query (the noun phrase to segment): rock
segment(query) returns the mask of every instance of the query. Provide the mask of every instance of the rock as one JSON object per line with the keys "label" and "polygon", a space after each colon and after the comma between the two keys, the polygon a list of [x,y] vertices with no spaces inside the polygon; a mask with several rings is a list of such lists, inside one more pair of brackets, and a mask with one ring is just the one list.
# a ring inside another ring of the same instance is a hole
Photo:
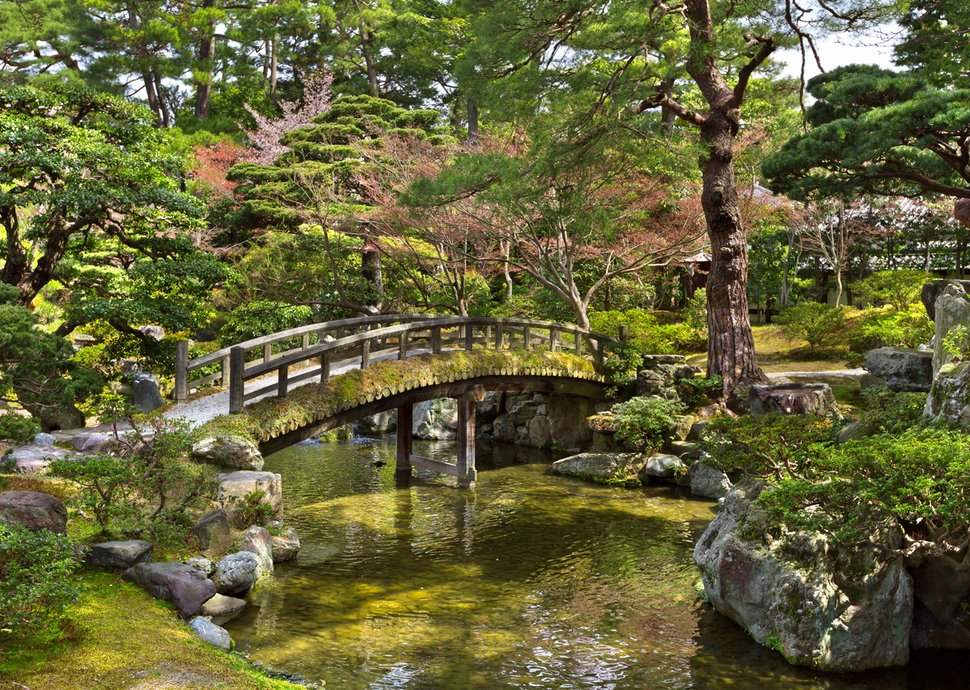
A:
{"label": "rock", "polygon": [[492,422],[502,411],[502,391],[487,391],[482,401],[477,403],[476,408],[476,415],[479,422]]}
{"label": "rock", "polygon": [[[746,630],[757,642],[777,650],[791,663],[826,671],[858,671],[874,668],[904,665],[909,659],[909,635],[913,609],[913,583],[900,557],[883,562],[876,559],[877,548],[851,555],[852,563],[846,563],[848,555],[835,552],[821,534],[785,533],[777,539],[768,534],[767,518],[754,502],[761,487],[737,487],[726,496],[718,514],[695,546],[694,559],[701,571],[705,592],[714,607]],[[873,537],[893,549],[901,544],[899,534],[888,537]]]}
{"label": "rock", "polygon": [[6,491],[0,493],[0,521],[13,525],[19,525],[31,530],[47,529],[60,534],[66,534],[67,512],[63,503],[55,497],[45,493],[26,491]]}
{"label": "rock", "polygon": [[922,297],[928,313],[934,322],[933,355],[933,370],[934,376],[947,364],[953,361],[954,355],[946,346],[949,334],[956,327],[970,325],[970,299],[967,292],[970,287],[970,281],[944,280],[946,281],[932,281],[924,286]]}
{"label": "rock", "polygon": [[354,425],[354,430],[357,435],[364,436],[368,436],[383,435],[392,432],[396,429],[397,414],[395,409],[361,418]]}
{"label": "rock", "polygon": [[284,530],[282,534],[272,536],[272,552],[274,564],[292,560],[298,556],[301,546],[297,531],[291,527]]}
{"label": "rock", "polygon": [[826,384],[791,383],[778,385],[752,385],[750,392],[750,410],[752,415],[761,415],[773,413],[788,414],[811,414],[841,418],[831,387]]}
{"label": "rock", "polygon": [[695,443],[702,440],[705,430],[710,426],[710,421],[706,419],[701,419],[693,423],[686,439],[689,442]]}
{"label": "rock", "polygon": [[641,453],[580,453],[554,462],[552,468],[554,473],[593,481],[599,483],[612,484],[639,485],[648,457]]}
{"label": "rock", "polygon": [[674,440],[682,441],[686,440],[696,420],[695,416],[689,415],[676,415],[674,418],[675,422],[671,430],[671,435]]}
{"label": "rock", "polygon": [[693,463],[689,469],[690,490],[693,495],[716,500],[723,497],[731,490],[732,484],[729,478],[722,472],[699,461]]}
{"label": "rock", "polygon": [[161,407],[165,404],[160,392],[158,382],[155,376],[147,371],[136,374],[132,382],[132,404],[145,413],[151,412]]}
{"label": "rock", "polygon": [[883,347],[868,351],[865,356],[865,368],[873,375],[883,380],[890,389],[897,391],[929,391],[933,378],[933,352],[895,347]]}
{"label": "rock", "polygon": [[143,562],[125,570],[122,576],[125,580],[132,582],[146,591],[155,598],[172,603],[183,618],[188,618],[198,613],[204,603],[216,593],[215,585],[196,569],[185,564],[176,562],[148,563]]}
{"label": "rock", "polygon": [[650,478],[665,479],[672,479],[677,475],[683,473],[686,468],[680,458],[675,455],[663,454],[654,454],[648,458],[642,472]]}
{"label": "rock", "polygon": [[207,577],[211,576],[215,570],[215,564],[210,559],[200,556],[192,557],[186,560],[185,564],[198,570]]}
{"label": "rock", "polygon": [[267,529],[260,526],[251,526],[244,534],[241,541],[241,550],[250,552],[256,555],[260,563],[260,570],[256,577],[258,578],[266,574],[272,574],[274,561],[272,547],[272,539]]}
{"label": "rock", "polygon": [[222,594],[242,594],[249,590],[258,579],[262,567],[259,558],[248,550],[227,555],[219,561],[211,580],[215,590]]}
{"label": "rock", "polygon": [[222,554],[228,547],[230,542],[229,517],[227,511],[220,508],[207,513],[200,517],[192,528],[192,532],[199,543],[201,549],[212,555]]}
{"label": "rock", "polygon": [[934,380],[926,404],[924,414],[936,421],[941,421],[948,424],[961,426],[965,429],[970,429],[970,362],[946,363],[940,370]]}
{"label": "rock", "polygon": [[263,466],[263,458],[257,446],[247,439],[233,435],[224,435],[205,438],[192,445],[192,459],[232,469],[260,471]]}
{"label": "rock", "polygon": [[413,408],[413,416],[412,433],[415,438],[427,440],[451,440],[455,438],[458,421],[457,404],[453,398],[441,398],[415,404]]}
{"label": "rock", "polygon": [[881,378],[870,373],[864,373],[859,380],[860,390],[865,391],[876,388],[884,387],[888,387],[887,382]]}
{"label": "rock", "polygon": [[95,454],[101,452],[105,445],[113,440],[113,436],[109,434],[94,432],[85,432],[75,435],[71,440],[72,447],[77,452],[84,454]]}
{"label": "rock", "polygon": [[530,420],[528,424],[528,436],[529,444],[536,447],[545,448],[550,446],[552,442],[551,431],[551,427],[548,417],[537,415]]}
{"label": "rock", "polygon": [[585,419],[594,413],[595,402],[590,399],[571,396],[556,395],[551,398],[547,415],[549,420],[551,441],[553,445],[566,448],[587,447],[592,441],[593,433]]}
{"label": "rock", "polygon": [[263,491],[261,502],[270,506],[275,514],[279,513],[282,507],[282,498],[281,475],[269,472],[255,471],[237,471],[235,472],[216,475],[217,486],[216,500],[228,513],[232,518],[236,506],[244,500],[246,495],[254,491]]}
{"label": "rock", "polygon": [[231,637],[225,629],[205,618],[200,616],[197,616],[190,621],[189,625],[191,628],[200,639],[221,649],[226,652],[231,651],[233,644]]}
{"label": "rock", "polygon": [[855,440],[861,438],[865,435],[865,430],[861,422],[856,421],[847,425],[838,432],[837,437],[837,443],[844,443],[851,440]]}
{"label": "rock", "polygon": [[528,393],[520,393],[518,394],[508,394],[505,398],[505,412],[508,413],[518,404],[524,402],[532,402],[532,395]]}
{"label": "rock", "polygon": [[41,447],[49,447],[54,446],[57,441],[56,437],[48,433],[41,432],[36,434],[33,439],[32,444]]}
{"label": "rock", "polygon": [[235,617],[245,609],[247,602],[243,599],[223,595],[218,593],[202,605],[201,615],[211,617],[216,622],[221,624]]}
{"label": "rock", "polygon": [[157,325],[143,325],[138,327],[139,331],[146,336],[160,342],[165,338],[166,333],[164,327]]}
{"label": "rock", "polygon": [[686,458],[690,460],[695,460],[699,459],[701,455],[701,451],[698,444],[687,441],[673,441],[668,444],[671,454],[681,458]]}
{"label": "rock", "polygon": [[150,541],[138,540],[128,540],[126,541],[112,541],[99,543],[91,545],[86,557],[86,562],[92,566],[111,571],[120,570],[125,570],[139,563],[151,562],[153,547]]}
{"label": "rock", "polygon": [[537,413],[538,405],[530,400],[526,400],[515,404],[508,414],[512,421],[516,427],[525,426],[535,417]]}
{"label": "rock", "polygon": [[507,443],[515,440],[516,434],[516,429],[509,414],[501,414],[494,420],[493,427],[493,435],[496,440]]}
{"label": "rock", "polygon": [[41,446],[30,444],[12,450],[4,456],[4,461],[12,464],[12,469],[15,473],[30,474],[37,474],[45,472],[48,466],[53,460],[68,459],[74,459],[78,457],[76,453],[54,446]]}
{"label": "rock", "polygon": [[933,648],[970,649],[970,567],[942,554],[931,554],[921,558],[919,564],[910,568],[917,602],[910,639],[912,648],[922,649]]}

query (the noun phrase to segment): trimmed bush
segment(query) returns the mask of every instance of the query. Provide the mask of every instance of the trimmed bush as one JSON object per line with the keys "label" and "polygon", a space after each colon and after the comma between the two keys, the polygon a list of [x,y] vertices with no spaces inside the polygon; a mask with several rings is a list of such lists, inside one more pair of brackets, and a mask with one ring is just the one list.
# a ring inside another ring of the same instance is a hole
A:
{"label": "trimmed bush", "polygon": [[644,396],[632,398],[628,401],[614,405],[612,409],[616,427],[615,438],[647,454],[659,450],[671,436],[676,423],[676,416],[685,409],[682,403],[661,398]]}

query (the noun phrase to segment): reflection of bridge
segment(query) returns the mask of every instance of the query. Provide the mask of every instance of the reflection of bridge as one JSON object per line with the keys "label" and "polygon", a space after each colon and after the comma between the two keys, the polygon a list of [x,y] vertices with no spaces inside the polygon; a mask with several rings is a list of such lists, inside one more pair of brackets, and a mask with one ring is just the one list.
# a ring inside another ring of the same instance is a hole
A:
{"label": "reflection of bridge", "polygon": [[[398,476],[410,476],[412,466],[456,476],[460,486],[471,486],[475,479],[475,408],[487,390],[518,390],[569,394],[602,399],[605,382],[602,367],[606,347],[615,339],[571,325],[531,320],[423,315],[380,315],[313,324],[257,338],[189,360],[187,340],[177,343],[176,402],[185,405],[191,392],[210,387],[228,389],[228,413],[255,417],[253,433],[263,452],[272,452],[348,421],[395,408],[398,413]],[[411,431],[414,403],[441,397],[455,397],[458,403],[458,456],[456,466],[412,454]],[[201,375],[190,381],[189,377],[194,371]]]}

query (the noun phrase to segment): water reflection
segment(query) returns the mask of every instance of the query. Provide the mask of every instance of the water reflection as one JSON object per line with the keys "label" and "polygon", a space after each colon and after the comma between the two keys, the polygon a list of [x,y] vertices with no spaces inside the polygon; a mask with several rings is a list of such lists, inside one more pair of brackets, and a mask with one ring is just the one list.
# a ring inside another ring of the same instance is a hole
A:
{"label": "water reflection", "polygon": [[[691,551],[696,537],[712,516],[712,506],[671,489],[631,490],[603,487],[552,477],[547,472],[549,456],[521,449],[479,450],[479,487],[470,493],[441,486],[450,480],[418,481],[408,489],[395,489],[390,442],[298,446],[268,458],[267,468],[283,474],[287,519],[299,530],[304,545],[298,562],[278,567],[276,576],[254,596],[255,605],[229,627],[240,648],[265,663],[326,681],[329,688],[820,688],[836,690],[963,687],[946,684],[943,670],[918,661],[910,670],[860,676],[823,676],[792,668],[697,600]],[[421,444],[420,454],[446,459],[455,451],[452,444]]]}

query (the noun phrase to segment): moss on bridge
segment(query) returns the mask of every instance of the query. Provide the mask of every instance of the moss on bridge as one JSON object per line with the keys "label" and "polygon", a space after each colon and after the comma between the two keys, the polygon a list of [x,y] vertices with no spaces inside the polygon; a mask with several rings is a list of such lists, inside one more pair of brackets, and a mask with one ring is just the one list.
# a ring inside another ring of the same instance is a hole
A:
{"label": "moss on bridge", "polygon": [[327,384],[310,384],[294,389],[284,398],[269,398],[250,405],[240,414],[217,417],[203,426],[202,434],[237,434],[259,444],[326,419],[356,407],[412,390],[485,377],[500,376],[534,376],[550,378],[566,378],[603,382],[605,378],[591,361],[567,353],[483,350],[479,351],[452,351],[434,355],[420,355],[401,360],[387,360],[374,363],[368,368],[333,376]]}

